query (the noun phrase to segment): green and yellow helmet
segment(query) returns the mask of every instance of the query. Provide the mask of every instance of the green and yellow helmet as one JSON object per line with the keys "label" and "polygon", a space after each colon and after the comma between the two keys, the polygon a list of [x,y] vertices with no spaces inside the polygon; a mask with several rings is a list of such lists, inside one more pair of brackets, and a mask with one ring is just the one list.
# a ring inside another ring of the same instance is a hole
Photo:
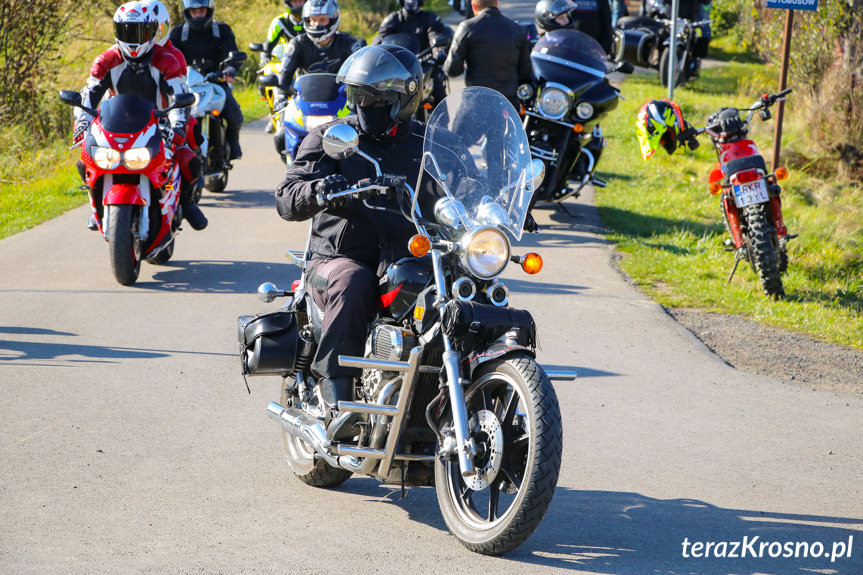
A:
{"label": "green and yellow helmet", "polygon": [[638,112],[636,121],[637,135],[643,159],[646,160],[653,155],[660,145],[665,149],[668,154],[672,154],[680,144],[676,137],[687,128],[680,108],[677,103],[665,100],[650,100],[643,105]]}

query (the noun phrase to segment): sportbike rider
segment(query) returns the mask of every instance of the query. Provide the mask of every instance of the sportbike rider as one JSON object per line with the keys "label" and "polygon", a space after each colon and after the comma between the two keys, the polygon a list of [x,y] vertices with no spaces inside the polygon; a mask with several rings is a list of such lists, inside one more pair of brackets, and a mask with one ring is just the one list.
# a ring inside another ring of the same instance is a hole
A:
{"label": "sportbike rider", "polygon": [[[81,90],[83,107],[96,108],[106,94],[133,94],[153,102],[160,110],[168,106],[168,95],[188,92],[185,67],[169,49],[157,45],[159,22],[149,5],[134,0],[119,6],[113,17],[116,44],[94,60],[86,86]],[[181,201],[183,215],[194,229],[199,230],[207,226],[207,219],[192,199],[192,188],[197,182],[200,164],[185,146],[188,111],[184,109],[174,109],[168,115],[171,128],[169,139],[178,152],[175,158],[182,172]],[[73,137],[75,143],[82,140],[93,119],[90,114],[82,110],[76,120]],[[95,229],[95,219],[91,218],[88,227]],[[79,162],[78,168],[83,177],[83,164]]]}
{"label": "sportbike rider", "polygon": [[262,44],[264,49],[263,54],[265,63],[271,60],[273,51],[276,46],[281,43],[287,45],[291,40],[304,32],[302,18],[304,0],[284,0],[287,10],[272,20],[268,28],[266,41]]}

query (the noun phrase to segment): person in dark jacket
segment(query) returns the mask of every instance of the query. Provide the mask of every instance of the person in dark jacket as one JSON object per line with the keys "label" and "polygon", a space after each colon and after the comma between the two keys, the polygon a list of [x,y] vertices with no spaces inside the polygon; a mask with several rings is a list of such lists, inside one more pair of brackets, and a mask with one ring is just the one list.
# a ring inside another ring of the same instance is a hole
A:
{"label": "person in dark jacket", "polygon": [[465,73],[465,82],[467,86],[482,86],[497,90],[512,102],[515,108],[520,107],[515,93],[519,84],[531,81],[530,46],[523,28],[502,14],[497,7],[497,0],[473,0],[472,5],[477,16],[464,21],[457,27],[444,67],[445,72],[451,77]]}
{"label": "person in dark jacket", "polygon": [[535,9],[535,20],[542,33],[557,29],[570,28],[586,33],[597,40],[607,54],[611,54],[614,35],[609,0],[579,0],[575,3],[571,0],[539,0]]}
{"label": "person in dark jacket", "polygon": [[[204,75],[220,71],[220,65],[228,56],[229,52],[238,51],[234,33],[228,24],[214,21],[214,0],[183,0],[183,15],[186,22],[173,28],[170,34],[170,42],[182,52],[190,66],[195,67]],[[229,68],[220,80],[225,86],[226,99],[222,114],[226,122],[226,138],[230,147],[230,160],[238,160],[243,156],[239,140],[239,134],[243,121],[243,116],[239,105],[233,95],[231,88],[237,71]]]}
{"label": "person in dark jacket", "polygon": [[[355,380],[361,370],[338,365],[338,355],[363,356],[367,325],[375,313],[378,294],[378,276],[388,264],[408,255],[408,240],[417,230],[402,214],[394,197],[382,196],[369,200],[388,210],[372,210],[359,199],[326,200],[327,195],[345,190],[362,179],[376,176],[373,166],[357,154],[338,161],[324,154],[322,136],[329,124],[312,129],[299,147],[296,158],[276,192],[276,204],[279,215],[288,221],[312,221],[306,284],[316,303],[324,312],[324,323],[312,369],[317,381],[319,395],[329,415],[336,409],[339,401],[352,400]],[[345,84],[349,105],[357,114],[334,121],[352,126],[358,131],[360,150],[379,161],[381,172],[407,176],[408,183],[417,181],[423,146],[424,125],[411,119],[422,98],[422,69],[415,56],[408,49],[392,45],[364,47],[352,55],[339,70],[338,79]],[[350,429],[351,422],[341,418],[340,429]],[[328,429],[328,436],[340,438],[339,430]]]}
{"label": "person in dark jacket", "polygon": [[[415,36],[418,41],[418,48],[420,52],[427,50],[435,40],[442,44],[432,49],[432,56],[440,62],[444,61],[447,55],[446,45],[451,41],[453,32],[435,13],[421,9],[425,0],[400,0],[402,8],[386,17],[379,27],[378,35],[372,43],[376,45],[387,42],[386,37],[398,34],[409,34]],[[435,104],[439,102],[446,96],[446,87],[442,71],[438,70],[438,74],[433,77],[433,96]]]}

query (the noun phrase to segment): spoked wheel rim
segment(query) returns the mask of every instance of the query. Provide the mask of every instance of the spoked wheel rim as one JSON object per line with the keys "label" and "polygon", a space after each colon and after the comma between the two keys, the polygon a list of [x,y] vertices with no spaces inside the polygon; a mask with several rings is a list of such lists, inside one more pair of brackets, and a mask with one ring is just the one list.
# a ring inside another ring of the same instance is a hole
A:
{"label": "spoked wheel rim", "polygon": [[463,522],[475,529],[493,529],[508,520],[508,516],[517,511],[524,496],[524,480],[533,454],[525,400],[519,387],[508,375],[495,372],[486,375],[477,381],[466,398],[470,420],[471,434],[477,445],[478,456],[475,461],[478,472],[476,478],[462,478],[458,462],[446,462],[446,487],[457,514]]}

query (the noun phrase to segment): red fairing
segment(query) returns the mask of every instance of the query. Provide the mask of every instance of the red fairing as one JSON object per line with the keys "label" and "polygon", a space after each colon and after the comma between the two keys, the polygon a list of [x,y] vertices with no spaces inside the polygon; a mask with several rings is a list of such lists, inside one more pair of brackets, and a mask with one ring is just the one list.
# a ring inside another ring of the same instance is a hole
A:
{"label": "red fairing", "polygon": [[721,167],[721,163],[717,161],[713,167],[710,173],[709,178],[709,183],[713,183],[724,179],[724,173]]}
{"label": "red fairing", "polygon": [[722,149],[720,157],[721,163],[724,164],[732,160],[759,155],[758,149],[756,145],[752,140],[744,139],[738,141],[725,144],[722,145]]}
{"label": "red fairing", "polygon": [[141,195],[139,186],[133,184],[121,183],[113,184],[103,202],[104,205],[147,205],[144,199]]}

